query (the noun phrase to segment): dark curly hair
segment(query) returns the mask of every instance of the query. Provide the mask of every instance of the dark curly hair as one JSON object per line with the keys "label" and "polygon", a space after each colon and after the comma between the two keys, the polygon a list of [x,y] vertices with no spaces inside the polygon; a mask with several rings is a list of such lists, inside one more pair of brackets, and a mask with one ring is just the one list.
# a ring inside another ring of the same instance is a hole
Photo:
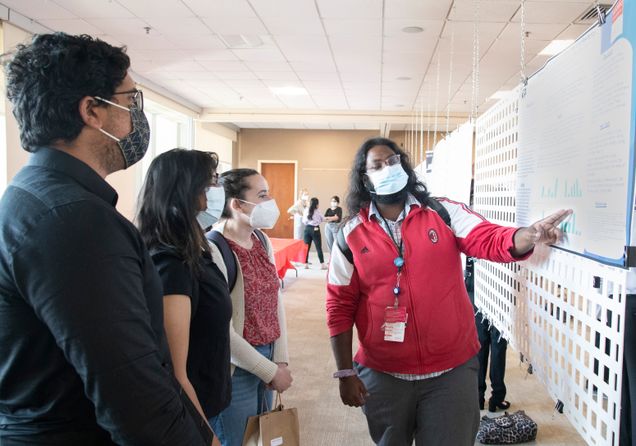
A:
{"label": "dark curly hair", "polygon": [[124,47],[118,48],[98,39],[85,35],[74,36],[63,33],[35,35],[29,45],[19,45],[12,59],[6,66],[7,86],[7,96],[13,105],[13,113],[19,125],[22,147],[29,152],[35,151],[37,147],[49,145],[57,140],[72,142],[85,126],[78,109],[80,100],[86,96],[98,96],[109,99],[126,76],[130,63]]}
{"label": "dark curly hair", "polygon": [[141,193],[136,221],[146,246],[150,249],[165,246],[173,248],[191,270],[198,272],[201,251],[209,252],[209,246],[196,217],[198,213],[199,198],[213,180],[218,164],[218,157],[216,153],[176,148],[163,153],[152,160]]}
{"label": "dark curly hair", "polygon": [[350,182],[346,200],[347,205],[350,217],[358,214],[361,208],[367,207],[371,201],[371,196],[365,185],[366,163],[367,154],[373,147],[380,146],[387,146],[395,153],[400,155],[401,164],[408,176],[408,180],[406,190],[412,194],[425,206],[428,202],[429,194],[424,184],[418,180],[415,172],[411,166],[408,154],[402,150],[395,142],[387,138],[377,137],[366,140],[355,154],[353,166],[350,173]]}

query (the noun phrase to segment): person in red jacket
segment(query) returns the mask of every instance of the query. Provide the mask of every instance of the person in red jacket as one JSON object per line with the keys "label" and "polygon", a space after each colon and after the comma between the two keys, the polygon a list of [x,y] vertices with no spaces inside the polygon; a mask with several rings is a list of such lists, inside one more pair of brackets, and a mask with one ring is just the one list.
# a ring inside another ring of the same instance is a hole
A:
{"label": "person in red jacket", "polygon": [[[334,377],[339,378],[341,398],[344,404],[363,408],[372,440],[377,444],[389,446],[424,445],[473,446],[479,423],[477,375],[479,365],[476,356],[480,347],[475,328],[473,310],[465,289],[460,253],[497,262],[511,262],[527,258],[537,243],[554,244],[561,236],[558,226],[572,211],[562,210],[526,228],[511,228],[492,224],[463,204],[444,199],[432,200],[410,165],[408,155],[388,138],[375,138],[365,141],[355,156],[347,202],[351,218],[341,229],[348,250],[334,243],[329,270],[327,290],[327,321],[337,368]],[[355,324],[358,334],[360,348],[352,358],[352,331]],[[450,218],[450,227],[442,217],[446,212]]]}

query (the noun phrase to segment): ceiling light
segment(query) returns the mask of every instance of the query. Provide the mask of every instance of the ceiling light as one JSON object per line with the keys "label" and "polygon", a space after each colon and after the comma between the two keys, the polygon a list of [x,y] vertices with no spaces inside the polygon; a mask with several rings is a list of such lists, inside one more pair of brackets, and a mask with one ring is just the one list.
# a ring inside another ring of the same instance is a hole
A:
{"label": "ceiling light", "polygon": [[402,28],[402,30],[405,33],[420,33],[424,31],[424,28],[417,26],[409,26]]}
{"label": "ceiling light", "polygon": [[554,40],[547,45],[538,55],[552,56],[558,54],[571,45],[575,40]]}
{"label": "ceiling light", "polygon": [[491,95],[489,99],[495,99],[497,100],[502,99],[508,96],[511,92],[511,90],[500,90]]}
{"label": "ceiling light", "polygon": [[405,76],[399,76],[401,77],[397,77],[396,80],[404,81],[411,80],[411,77]]}
{"label": "ceiling light", "polygon": [[309,95],[306,89],[301,87],[287,86],[285,87],[270,87],[270,89],[275,95],[280,96],[296,96]]}
{"label": "ceiling light", "polygon": [[248,35],[239,34],[235,35],[219,35],[220,39],[224,42],[229,49],[242,49],[257,48],[263,45],[264,43],[260,36],[256,35]]}

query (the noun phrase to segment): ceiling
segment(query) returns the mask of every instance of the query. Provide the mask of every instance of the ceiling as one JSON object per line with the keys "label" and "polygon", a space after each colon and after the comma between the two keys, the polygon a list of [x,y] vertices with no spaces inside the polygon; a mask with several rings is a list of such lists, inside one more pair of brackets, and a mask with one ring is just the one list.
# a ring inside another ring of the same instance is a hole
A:
{"label": "ceiling", "polygon": [[[417,123],[433,129],[436,115],[439,130],[445,127],[447,111],[453,128],[470,115],[474,84],[481,113],[496,101],[490,98],[496,91],[513,89],[520,80],[520,0],[1,0],[7,20],[32,32],[60,31],[91,34],[116,45],[127,45],[136,80],[199,112],[202,120],[231,123],[241,128],[387,129],[398,130]],[[597,3],[590,0],[525,0],[526,54],[528,75],[543,65],[548,57],[537,54],[553,39],[575,39],[593,23],[577,20]],[[304,87],[306,95],[276,95],[271,88]],[[478,50],[480,57],[478,82],[472,82],[473,53]],[[404,27],[421,27],[420,33],[404,33]],[[479,45],[473,40],[476,22]]]}

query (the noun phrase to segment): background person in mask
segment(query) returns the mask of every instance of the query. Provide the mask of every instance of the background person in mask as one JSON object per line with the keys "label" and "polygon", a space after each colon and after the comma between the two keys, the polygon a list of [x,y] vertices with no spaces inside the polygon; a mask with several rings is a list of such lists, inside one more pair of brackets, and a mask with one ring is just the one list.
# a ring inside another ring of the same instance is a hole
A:
{"label": "background person in mask", "polygon": [[330,208],[325,211],[324,220],[328,222],[325,228],[325,231],[327,242],[328,247],[330,251],[341,223],[342,219],[342,208],[339,206],[340,202],[340,198],[337,196],[332,196],[330,203]]}
{"label": "background person in mask", "polygon": [[137,228],[114,209],[118,195],[103,178],[136,163],[147,152],[149,132],[143,109],[143,96],[128,73],[130,62],[123,49],[85,35],[77,37],[60,33],[35,36],[29,45],[20,45],[7,67],[7,94],[19,125],[22,147],[32,153],[27,165],[12,179],[0,202],[0,401],[0,443],[4,445],[210,445],[212,433],[175,380],[163,326],[161,282]]}
{"label": "background person in mask", "polygon": [[297,201],[289,208],[288,208],[287,212],[291,217],[294,221],[294,238],[299,240],[303,239],[304,235],[305,224],[302,222],[302,218],[305,211],[309,204],[309,197],[308,193],[306,189],[302,189]]}
{"label": "background person in mask", "polygon": [[[363,406],[372,440],[379,445],[411,445],[414,439],[417,446],[473,446],[479,423],[477,379],[479,342],[476,333],[472,307],[464,286],[460,253],[499,262],[511,262],[529,257],[536,243],[555,243],[559,235],[558,225],[571,211],[560,211],[526,228],[508,228],[492,224],[462,204],[443,199],[439,200],[450,216],[451,227],[429,206],[434,206],[424,185],[418,181],[406,155],[391,139],[375,138],[364,142],[355,156],[347,202],[351,218],[342,229],[353,263],[349,262],[338,243],[333,244],[327,288],[327,318],[337,369],[333,377],[339,379],[341,400],[349,406]],[[352,359],[352,325],[357,326],[360,348]]]}
{"label": "background person in mask", "polygon": [[[253,416],[272,406],[272,390],[283,392],[291,386],[292,378],[288,363],[286,324],[283,303],[271,245],[267,236],[261,233],[263,242],[254,232],[261,228],[272,228],[280,215],[275,201],[270,197],[268,183],[255,169],[235,169],[222,173],[220,181],[225,190],[226,200],[221,222],[213,228],[224,236],[237,259],[237,280],[231,292],[233,308],[230,335],[232,370],[232,396],[230,406],[209,421],[223,446],[241,446],[248,417]],[[211,244],[214,260],[222,264],[222,256],[215,244]],[[220,265],[223,271],[227,270],[226,265]]]}
{"label": "background person in mask", "polygon": [[322,213],[318,210],[319,200],[315,197],[310,198],[310,205],[305,211],[302,219],[305,226],[303,240],[306,245],[305,268],[309,268],[309,253],[312,241],[314,242],[317,254],[321,265],[321,269],[328,269],[324,262],[324,255],[322,249],[322,245],[320,229],[320,225],[324,220]]}
{"label": "background person in mask", "polygon": [[142,191],[137,221],[141,233],[163,282],[164,324],[175,372],[175,376],[200,413],[206,420],[217,415],[230,404],[231,394],[229,326],[232,313],[232,306],[225,277],[212,260],[210,249],[203,230],[210,227],[220,218],[225,202],[224,188],[218,185],[218,158],[216,154],[194,150],[174,149],[157,156],[150,165]]}

